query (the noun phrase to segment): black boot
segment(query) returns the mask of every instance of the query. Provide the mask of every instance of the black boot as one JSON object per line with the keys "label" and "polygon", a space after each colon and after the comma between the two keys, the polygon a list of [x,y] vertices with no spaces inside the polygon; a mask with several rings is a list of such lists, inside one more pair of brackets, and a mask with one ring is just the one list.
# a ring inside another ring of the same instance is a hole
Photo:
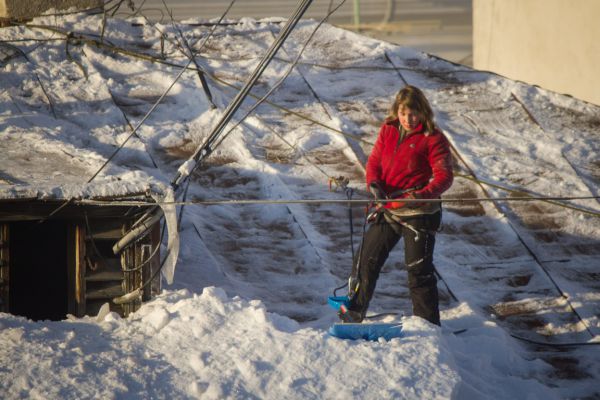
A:
{"label": "black boot", "polygon": [[339,313],[338,311],[338,316],[343,323],[360,323],[363,321],[365,314],[364,312],[351,310],[349,309],[343,309],[345,310],[340,309]]}

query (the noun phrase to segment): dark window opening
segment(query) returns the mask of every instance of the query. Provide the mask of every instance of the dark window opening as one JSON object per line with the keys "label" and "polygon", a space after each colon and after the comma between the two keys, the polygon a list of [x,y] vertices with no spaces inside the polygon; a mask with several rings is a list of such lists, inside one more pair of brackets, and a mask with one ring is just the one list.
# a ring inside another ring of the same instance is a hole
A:
{"label": "dark window opening", "polygon": [[47,221],[42,223],[34,222],[18,222],[10,224],[10,246],[9,250],[10,264],[10,279],[9,296],[10,313],[26,317],[35,320],[58,320],[65,319],[68,312],[68,279],[67,240],[68,228],[66,222],[56,221]]}

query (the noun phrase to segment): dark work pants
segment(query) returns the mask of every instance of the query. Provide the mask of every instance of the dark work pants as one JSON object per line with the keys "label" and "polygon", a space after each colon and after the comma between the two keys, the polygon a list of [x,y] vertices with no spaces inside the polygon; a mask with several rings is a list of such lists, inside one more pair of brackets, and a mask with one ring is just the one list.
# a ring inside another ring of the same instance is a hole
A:
{"label": "dark work pants", "polygon": [[352,276],[356,276],[357,262],[360,255],[360,268],[358,272],[359,286],[358,291],[351,301],[350,309],[355,311],[366,312],[373,294],[381,269],[390,253],[401,237],[404,237],[405,251],[405,262],[408,273],[408,284],[413,307],[413,314],[423,318],[434,324],[440,325],[437,279],[434,273],[433,256],[435,241],[435,233],[441,224],[441,212],[404,218],[403,222],[419,231],[418,241],[415,232],[404,225],[388,223],[381,212],[371,224],[365,235],[362,249],[358,251],[354,264]]}

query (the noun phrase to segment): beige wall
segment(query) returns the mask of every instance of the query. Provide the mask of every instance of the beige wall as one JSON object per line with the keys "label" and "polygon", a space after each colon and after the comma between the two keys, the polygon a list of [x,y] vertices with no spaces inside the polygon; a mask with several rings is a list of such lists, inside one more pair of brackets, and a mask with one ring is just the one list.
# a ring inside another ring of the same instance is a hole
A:
{"label": "beige wall", "polygon": [[600,0],[473,0],[473,64],[476,69],[493,71],[510,78],[537,85],[550,90],[567,94],[600,105]]}
{"label": "beige wall", "polygon": [[61,9],[65,9],[76,6],[80,9],[84,9],[102,5],[102,0],[0,0],[0,18],[30,18],[36,16],[45,11],[51,8]]}

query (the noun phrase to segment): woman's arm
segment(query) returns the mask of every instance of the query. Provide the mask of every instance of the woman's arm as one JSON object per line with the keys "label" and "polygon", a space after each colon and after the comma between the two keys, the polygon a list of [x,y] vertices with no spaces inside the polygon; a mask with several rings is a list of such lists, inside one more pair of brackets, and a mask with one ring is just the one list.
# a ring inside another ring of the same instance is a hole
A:
{"label": "woman's arm", "polygon": [[449,142],[443,134],[439,132],[432,139],[429,149],[428,159],[432,172],[432,177],[427,185],[422,189],[415,192],[416,197],[425,198],[436,198],[440,197],[442,193],[449,189],[453,181],[453,165]]}

